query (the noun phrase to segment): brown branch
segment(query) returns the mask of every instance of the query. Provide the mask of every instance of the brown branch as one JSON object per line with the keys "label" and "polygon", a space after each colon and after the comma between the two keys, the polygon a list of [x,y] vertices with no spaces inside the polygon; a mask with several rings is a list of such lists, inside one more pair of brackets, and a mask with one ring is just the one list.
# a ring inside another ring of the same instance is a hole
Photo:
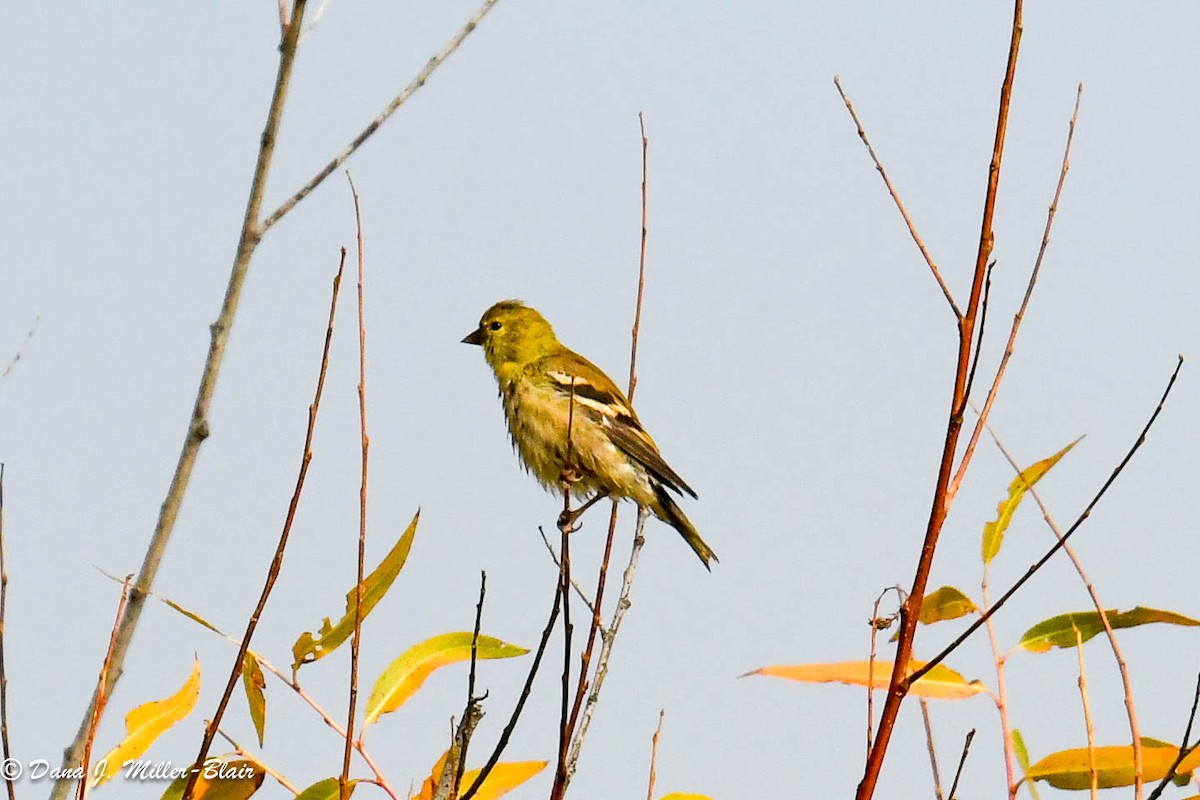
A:
{"label": "brown branch", "polygon": [[1069,167],[1069,160],[1083,88],[1082,83],[1078,87],[1073,111],[1070,121],[1059,175],[1054,195],[1049,207],[1040,247],[1020,307],[1014,317],[1006,346],[987,396],[961,460],[950,485],[948,497],[952,500],[956,493],[971,461],[984,426],[987,422],[993,404],[1006,371],[1007,365],[1014,351],[1016,338],[1033,293],[1048,245],[1053,223]]}
{"label": "brown branch", "polygon": [[925,245],[895,188],[891,182],[882,163],[876,154],[864,128],[851,102],[842,88],[839,76],[834,76],[834,83],[856,127],[857,134],[865,146],[892,199],[902,216],[910,234],[925,260],[957,319],[961,320],[963,316],[931,255]]}
{"label": "brown branch", "polygon": [[[307,0],[295,0],[293,18],[283,39],[276,81],[260,145],[234,261],[219,315],[210,328],[211,340],[179,459],[124,615],[120,623],[105,692],[111,693],[121,673],[124,658],[176,521],[201,444],[209,434],[208,413],[251,259],[263,232],[258,220],[296,53],[300,29]],[[78,763],[98,695],[98,690],[84,716],[75,740],[64,753],[63,769],[69,769]],[[60,778],[56,782],[51,796],[52,800],[65,800],[70,779]]]}
{"label": "brown branch", "polygon": [[1015,0],[1011,37],[1005,76],[1001,86],[997,125],[985,196],[978,250],[971,290],[966,311],[959,319],[958,355],[946,434],[929,518],[920,556],[907,602],[901,611],[901,626],[887,698],[882,711],[877,735],[868,757],[857,793],[857,800],[871,800],[901,705],[911,683],[906,677],[912,653],[921,602],[925,592],[939,536],[953,497],[949,491],[951,471],[962,425],[963,412],[967,400],[966,387],[977,315],[993,244],[992,224],[1006,134],[1008,114],[1022,30],[1022,0]]}
{"label": "brown branch", "polygon": [[498,0],[486,0],[476,12],[439,52],[432,57],[403,90],[392,99],[389,103],[357,136],[306,183],[264,220],[260,228],[260,234],[268,230],[332,174],[364,143],[414,94],[423,86],[433,73],[451,54],[455,52],[469,34],[474,31],[480,22]]}
{"label": "brown branch", "polygon": [[[1019,785],[1015,778],[1014,760],[1015,756],[1008,712],[1006,676],[1006,666],[1008,655],[1001,650],[993,622],[988,619],[986,626],[990,649],[991,647],[996,673],[996,692],[993,696],[1000,720],[1006,775],[1007,793],[1009,800],[1015,800]],[[981,585],[982,606],[985,610],[990,607],[989,564],[985,563]]]}
{"label": "brown branch", "polygon": [[[97,681],[97,699],[93,715],[90,721],[80,764],[80,773],[83,777],[79,780],[77,788],[77,799],[84,800],[89,791],[90,763],[95,734],[101,717],[105,709],[109,695],[104,689],[107,683],[107,678],[111,665],[120,621],[129,599],[130,585],[133,575],[126,576],[122,584],[122,590],[106,654]],[[11,793],[11,781],[9,784]]]}
{"label": "brown branch", "polygon": [[[337,300],[347,252],[342,248],[338,269],[332,284],[330,307],[319,372],[313,401],[309,408],[306,434],[296,484],[287,511],[280,537],[259,599],[249,619],[221,699],[210,723],[206,728],[202,743],[181,800],[190,800],[200,771],[240,676],[245,657],[259,620],[281,569],[283,558],[312,457],[312,445],[316,420],[326,378]],[[293,25],[299,24],[300,18],[298,12]]]}
{"label": "brown branch", "polygon": [[358,315],[359,379],[357,390],[359,404],[361,456],[359,506],[359,532],[357,546],[354,622],[354,631],[351,644],[348,709],[342,769],[339,779],[339,800],[348,800],[352,791],[349,780],[358,687],[362,617],[362,606],[364,597],[365,543],[367,527],[368,471],[369,441],[366,408],[366,336],[364,287],[365,253],[360,197],[348,171],[347,177],[353,200],[355,218],[357,251],[357,307]]}
{"label": "brown branch", "polygon": [[1088,518],[1095,507],[1145,441],[1145,437],[1161,412],[1183,365],[1183,357],[1179,356],[1174,370],[1157,406],[1132,446],[1076,520],[1055,544],[1008,589],[995,604],[964,630],[960,635],[920,669],[913,671],[905,682],[910,686],[941,662],[1002,607],[1015,593],[1059,551]]}
{"label": "brown branch", "polygon": [[[0,742],[2,746],[4,762],[9,763],[12,759],[9,739],[7,693],[7,679],[4,644],[4,636],[6,624],[7,591],[8,581],[5,541],[4,510],[4,480],[5,464],[0,461]],[[15,800],[15,789],[13,779],[4,770],[4,778],[9,800]]]}
{"label": "brown branch", "polygon": [[532,685],[538,671],[549,639],[558,616],[563,595],[560,584],[556,581],[554,599],[550,615],[541,637],[535,656],[521,693],[510,717],[490,757],[467,792],[462,795],[461,800],[471,800],[495,766],[508,744],[509,740],[531,691]]}
{"label": "brown branch", "polygon": [[659,741],[662,730],[665,713],[665,709],[660,709],[658,723],[654,734],[652,738],[652,747],[648,783],[647,800],[653,800],[653,796],[656,780],[656,769]]}

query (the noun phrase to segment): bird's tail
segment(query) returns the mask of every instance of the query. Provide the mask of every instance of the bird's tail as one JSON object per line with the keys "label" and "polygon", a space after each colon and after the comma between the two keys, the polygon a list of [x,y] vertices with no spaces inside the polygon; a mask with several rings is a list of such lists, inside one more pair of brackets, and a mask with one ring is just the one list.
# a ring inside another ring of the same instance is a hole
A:
{"label": "bird's tail", "polygon": [[651,509],[656,517],[675,528],[702,561],[705,567],[711,571],[710,561],[719,561],[715,553],[702,539],[696,529],[664,487],[660,483],[654,486],[656,503]]}

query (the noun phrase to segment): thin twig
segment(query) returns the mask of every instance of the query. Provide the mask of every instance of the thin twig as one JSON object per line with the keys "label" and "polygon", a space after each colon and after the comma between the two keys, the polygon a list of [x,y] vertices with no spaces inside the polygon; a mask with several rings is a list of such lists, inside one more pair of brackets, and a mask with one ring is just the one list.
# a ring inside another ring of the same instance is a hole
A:
{"label": "thin twig", "polygon": [[8,364],[0,374],[0,382],[6,379],[12,373],[23,356],[26,348],[34,336],[40,321],[40,317],[36,316],[33,321],[25,336],[16,349]]}
{"label": "thin twig", "polygon": [[[307,0],[295,0],[292,21],[283,38],[276,81],[260,144],[234,261],[219,315],[210,328],[211,340],[181,452],[129,602],[119,626],[105,692],[110,693],[122,671],[123,661],[144,605],[146,593],[150,590],[173,529],[202,443],[209,434],[208,413],[251,259],[263,232],[258,220],[297,49],[299,33]],[[90,720],[99,694],[98,690],[84,715],[78,734],[64,754],[63,768],[67,770],[78,764]],[[51,795],[52,800],[66,800],[70,778],[58,778]]]}
{"label": "thin twig", "polygon": [[[1084,585],[1103,626],[1122,679],[1125,705],[1129,722],[1131,741],[1134,752],[1135,774],[1141,774],[1142,747],[1140,729],[1135,705],[1131,678],[1128,667],[1104,606],[1095,587],[1074,550],[1068,543],[1064,543],[1063,548]],[[1030,487],[1030,493],[1041,510],[1044,519],[1058,541],[1063,535],[1036,487]],[[1022,469],[1000,439],[992,426],[988,423],[987,430],[998,449],[1017,473]]]}
{"label": "thin twig", "polygon": [[490,757],[467,792],[462,795],[460,800],[471,800],[497,763],[507,745],[525,704],[531,692],[533,682],[537,674],[549,639],[558,616],[563,595],[559,584],[556,580],[554,599],[550,615],[541,637],[535,656],[521,693],[510,717]]}
{"label": "thin twig", "polygon": [[[319,372],[313,401],[309,408],[305,439],[296,483],[287,511],[278,543],[261,593],[254,610],[250,616],[221,699],[215,712],[211,724],[207,725],[203,740],[181,800],[190,800],[200,771],[240,676],[245,657],[259,620],[281,569],[284,554],[312,458],[312,445],[316,421],[327,373],[337,300],[347,252],[342,248],[337,272],[332,283],[330,307]],[[298,24],[298,14],[293,25]]]}
{"label": "thin twig", "polygon": [[996,261],[988,262],[985,277],[984,289],[980,308],[979,321],[971,366],[968,375],[965,391],[965,395],[969,398],[972,390],[977,369],[983,349],[982,345],[985,331],[992,279],[992,272]]}
{"label": "thin twig", "polygon": [[867,750],[868,754],[873,741],[874,707],[873,697],[875,689],[875,669],[878,635],[879,631],[890,628],[897,618],[895,614],[880,618],[879,609],[883,599],[890,591],[896,591],[899,605],[903,605],[906,599],[902,588],[897,585],[883,590],[877,597],[873,605],[872,616],[868,624],[871,630],[868,664],[867,697],[867,733],[866,738]]}
{"label": "thin twig", "polygon": [[361,453],[359,507],[359,526],[357,551],[354,620],[354,631],[351,643],[348,707],[342,769],[339,779],[339,800],[348,800],[352,789],[349,783],[349,775],[352,753],[357,696],[362,623],[362,606],[364,598],[365,548],[367,521],[369,442],[366,407],[366,338],[364,280],[365,263],[364,236],[359,195],[349,172],[346,173],[353,200],[357,243],[357,308],[358,314],[359,380],[357,391],[359,404]]}
{"label": "thin twig", "polygon": [[298,795],[301,791],[281,773],[269,766],[258,756],[251,753],[245,749],[222,729],[218,729],[218,734],[226,740],[234,749],[235,754],[253,763],[262,768],[264,772],[272,777],[285,788],[289,790],[294,795]]}
{"label": "thin twig", "polygon": [[1152,792],[1147,800],[1158,800],[1166,785],[1177,775],[1176,771],[1185,758],[1195,749],[1200,746],[1200,741],[1193,745],[1188,744],[1200,701],[1200,674],[1198,674],[1196,687],[1192,704],[1183,736],[1180,743],[1179,752],[1177,757],[1166,774]]}
{"label": "thin twig", "polygon": [[[341,741],[346,738],[346,732],[314,698],[306,692],[292,676],[278,668],[260,653],[254,653],[254,657],[262,669],[272,674],[295,693],[301,700],[316,712],[321,719]],[[354,743],[354,747],[374,774],[374,779],[369,782],[380,787],[394,800],[400,800],[400,795],[390,785],[363,743],[360,736]],[[234,645],[240,645],[240,640],[229,635],[207,622],[201,622],[204,627]],[[178,611],[182,611],[182,606],[150,592],[147,597],[153,597]],[[108,574],[101,571],[107,578],[120,581]],[[195,621],[199,621],[190,616],[190,612],[185,613]]]}
{"label": "thin twig", "polygon": [[[7,693],[7,679],[4,644],[4,637],[6,625],[6,609],[8,578],[5,543],[4,482],[5,464],[0,461],[0,740],[2,744],[4,763],[10,763],[12,758],[9,739]],[[4,778],[9,800],[15,800],[14,780],[4,769]]]}
{"label": "thin twig", "polygon": [[1056,188],[1049,207],[1040,247],[1032,269],[1020,307],[1014,316],[1006,346],[988,393],[954,476],[949,485],[948,497],[951,501],[956,494],[971,461],[983,428],[986,424],[1010,359],[1013,354],[1018,333],[1031,299],[1048,246],[1054,220],[1070,164],[1070,154],[1084,85],[1079,84],[1072,114],[1070,120]]}
{"label": "thin twig", "polygon": [[652,747],[648,783],[647,800],[653,800],[654,791],[656,780],[656,768],[659,742],[662,730],[665,713],[665,709],[660,709],[657,726],[652,738]]}
{"label": "thin twig", "polygon": [[933,731],[926,698],[920,696],[919,703],[921,709],[927,748],[929,754],[936,800],[943,800],[943,794],[933,736]]}
{"label": "thin twig", "polygon": [[[464,723],[474,716],[477,721],[483,715],[479,708],[480,698],[475,696],[477,670],[478,648],[481,626],[482,610],[486,592],[486,571],[481,571],[480,589],[476,609],[472,639],[467,699],[463,714]],[[465,768],[470,737],[469,732],[473,732],[474,724],[469,727],[460,726],[460,734],[455,736],[458,747],[457,767],[453,776],[452,785],[448,800],[454,800],[458,797],[461,781]]]}
{"label": "thin twig", "polygon": [[1073,631],[1075,635],[1077,657],[1079,672],[1078,683],[1081,699],[1085,725],[1090,783],[1090,794],[1091,800],[1097,800],[1098,794],[1098,773],[1096,760],[1095,733],[1087,690],[1086,669],[1082,635],[1078,627],[1072,622]]}
{"label": "thin twig", "polygon": [[566,439],[566,451],[563,470],[563,487],[564,509],[560,518],[560,558],[559,586],[562,599],[564,645],[561,687],[559,738],[555,776],[550,795],[551,800],[561,800],[565,792],[567,747],[570,740],[570,684],[573,628],[570,618],[570,602],[571,566],[569,546],[572,516],[570,508],[571,488],[578,472],[572,463],[573,451],[573,424],[576,378],[571,376]]}
{"label": "thin twig", "polygon": [[[602,604],[618,517],[618,503],[615,499],[612,505],[605,547],[598,575],[596,594],[587,642],[581,653],[580,675],[569,723],[571,746],[565,777],[564,789],[573,776],[591,715],[598,700],[600,687],[607,670],[606,655],[610,651],[617,631],[615,626],[603,627],[602,622]],[[645,128],[644,113],[638,112],[642,165],[639,265],[634,318],[631,331],[630,365],[627,398],[632,403],[637,384],[637,356],[644,296],[648,231],[648,139]],[[632,586],[632,576],[641,547],[641,536],[644,519],[640,509],[633,549],[616,610],[623,615],[623,607],[628,605],[628,596]],[[592,685],[588,685],[590,666],[597,635],[602,639],[601,656]]]}
{"label": "thin twig", "polygon": [[432,74],[451,54],[455,52],[469,34],[474,31],[480,22],[498,0],[487,0],[442,49],[431,58],[404,89],[392,99],[389,103],[353,140],[306,183],[264,220],[260,228],[260,234],[268,230],[334,172],[364,143],[383,125],[391,115],[425,84]]}
{"label": "thin twig", "polygon": [[[538,528],[539,534],[556,568],[561,570],[561,562],[557,554],[545,533],[543,527],[539,525]],[[594,605],[577,581],[572,576],[571,584],[574,588],[578,597],[583,601],[589,610],[594,612]]]}
{"label": "thin twig", "polygon": [[996,132],[988,175],[975,268],[965,313],[958,320],[958,349],[953,387],[944,443],[923,544],[907,602],[901,610],[901,625],[887,697],[880,717],[878,732],[868,757],[856,795],[857,800],[870,800],[873,796],[901,704],[912,682],[907,678],[920,607],[927,585],[939,537],[953,497],[948,490],[967,397],[965,392],[978,311],[994,238],[992,224],[1006,134],[1009,108],[1022,30],[1022,0],[1015,0],[1011,35],[1005,76],[1001,86]]}
{"label": "thin twig", "polygon": [[612,649],[625,614],[631,604],[629,598],[638,563],[640,553],[644,545],[644,525],[649,513],[648,509],[639,507],[631,554],[623,575],[621,587],[607,634],[602,640],[593,681],[583,708],[579,723],[572,740],[567,776],[568,782],[573,775],[607,672]]}
{"label": "thin twig", "polygon": [[971,729],[966,735],[961,755],[951,787],[947,800],[954,800],[959,782],[970,748],[975,733],[975,729]]}
{"label": "thin twig", "polygon": [[[1008,714],[1006,675],[1007,654],[1002,652],[993,622],[989,619],[985,625],[996,671],[996,692],[993,696],[1000,720],[1006,775],[1007,797],[1011,800],[1015,800],[1020,785],[1015,778],[1015,755],[1012,734],[1012,729]],[[982,606],[985,611],[990,607],[990,562],[984,564],[981,592]]]}
{"label": "thin twig", "polygon": [[1144,442],[1147,434],[1161,412],[1183,365],[1183,357],[1179,356],[1174,370],[1157,406],[1130,449],[1083,511],[1062,537],[1005,592],[997,602],[976,620],[961,634],[921,668],[912,672],[905,682],[910,686],[943,660],[1002,607],[1036,572],[1040,570],[1080,527]]}
{"label": "thin twig", "polygon": [[963,316],[931,255],[926,247],[904,205],[875,152],[851,102],[842,88],[839,76],[834,76],[834,83],[856,127],[857,133],[865,146],[892,199],[902,216],[910,234],[925,260],[957,319],[961,319]]}
{"label": "thin twig", "polygon": [[78,800],[85,800],[91,785],[90,780],[90,761],[96,731],[108,700],[108,693],[104,690],[111,665],[119,624],[129,598],[130,586],[133,576],[131,574],[126,576],[122,584],[122,590],[106,654],[102,664],[97,683],[97,700],[93,715],[90,721],[80,764],[80,773],[83,777],[78,781],[77,796]]}

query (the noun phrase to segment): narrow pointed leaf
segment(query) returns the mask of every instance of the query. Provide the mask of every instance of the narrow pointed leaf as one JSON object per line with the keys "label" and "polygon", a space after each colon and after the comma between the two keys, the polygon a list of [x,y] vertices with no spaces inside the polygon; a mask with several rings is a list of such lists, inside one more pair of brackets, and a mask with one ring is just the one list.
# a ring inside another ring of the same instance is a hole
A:
{"label": "narrow pointed leaf", "polygon": [[1020,730],[1014,728],[1012,731],[1012,738],[1013,746],[1018,763],[1021,768],[1025,783],[1033,800],[1040,800],[1040,795],[1037,789],[1035,781],[1029,778],[1030,761],[1027,747]]}
{"label": "narrow pointed leaf", "polygon": [[1004,534],[1011,522],[1014,513],[1027,492],[1068,452],[1081,440],[1077,439],[1053,455],[1034,464],[1019,473],[1010,484],[1007,498],[997,506],[997,519],[985,525],[982,540],[982,557],[985,564],[989,563],[1000,550]]}
{"label": "narrow pointed leaf", "polygon": [[977,607],[971,599],[960,590],[951,586],[943,586],[928,594],[923,598],[918,621],[923,624],[930,624],[940,621],[957,619],[975,611]]}
{"label": "narrow pointed leaf", "polygon": [[700,794],[673,792],[661,797],[660,800],[713,800],[710,796]]}
{"label": "narrow pointed leaf", "polygon": [[200,687],[200,663],[196,659],[190,676],[178,692],[168,698],[143,704],[130,711],[125,717],[126,737],[103,758],[105,769],[92,786],[97,786],[109,780],[122,769],[125,761],[139,758],[163,732],[185,717],[193,709],[198,698]]}
{"label": "narrow pointed leaf", "polygon": [[[345,613],[340,621],[335,625],[326,617],[315,638],[311,632],[302,633],[293,646],[293,671],[298,670],[301,665],[320,659],[340,646],[354,632],[357,597],[356,587],[352,587],[346,595]],[[419,510],[401,537],[381,562],[363,581],[363,606],[359,617],[363,620],[386,593],[403,567],[411,549],[419,517]]]}
{"label": "narrow pointed leaf", "polygon": [[243,663],[242,677],[250,714],[257,736],[260,748],[264,744],[265,724],[265,677],[255,655],[252,651],[247,651]]}
{"label": "narrow pointed leaf", "polygon": [[[292,800],[339,800],[339,777],[330,777],[317,782],[303,790]],[[348,789],[348,796],[352,796],[358,781],[350,779],[347,783]]]}
{"label": "narrow pointed leaf", "polygon": [[[1089,756],[1087,748],[1075,748],[1050,754],[1030,767],[1026,777],[1032,780],[1043,780],[1056,788],[1074,790],[1087,790],[1090,786]],[[1132,785],[1134,781],[1134,768],[1133,749],[1130,745],[1097,747],[1094,752],[1099,788],[1112,788]],[[1157,782],[1166,775],[1179,752],[1178,747],[1173,745],[1154,745],[1154,740],[1142,739],[1142,755],[1143,777],[1144,782]],[[1187,776],[1200,765],[1200,750],[1187,755],[1176,772]]]}
{"label": "narrow pointed leaf", "polygon": [[[192,800],[245,800],[255,794],[264,781],[266,773],[262,765],[252,760],[230,756],[207,759],[196,782],[192,796]],[[160,800],[181,800],[189,777],[186,773],[172,782],[162,796]]]}
{"label": "narrow pointed leaf", "polygon": [[224,635],[222,631],[197,614],[185,608],[172,600],[164,598],[160,598],[162,602],[183,615],[194,621],[213,632],[219,635]]}
{"label": "narrow pointed leaf", "polygon": [[[369,725],[381,715],[395,710],[414,694],[434,670],[449,664],[471,659],[473,632],[456,632],[438,635],[412,647],[392,662],[376,681],[366,707],[364,725]],[[480,635],[477,646],[477,659],[508,658],[525,654],[529,650],[502,641],[493,637]]]}
{"label": "narrow pointed leaf", "polygon": [[[833,682],[884,689],[888,687],[893,665],[891,661],[875,661],[873,676],[867,660],[827,663],[767,666],[743,675],[762,675],[809,683]],[[986,686],[978,680],[968,681],[960,674],[942,664],[938,664],[927,674],[913,684],[908,694],[919,697],[943,699],[963,699],[986,691]],[[926,662],[910,661],[909,675],[923,667]]]}
{"label": "narrow pointed leaf", "polygon": [[[1085,611],[1058,615],[1038,623],[1025,632],[1018,645],[1031,652],[1045,652],[1053,647],[1066,648],[1074,647],[1078,641],[1084,643],[1104,631],[1103,623],[1097,611]],[[1174,612],[1138,606],[1126,612],[1115,610],[1106,610],[1106,615],[1113,629],[1129,628],[1152,623],[1161,623],[1189,627],[1200,626],[1200,621]],[[1076,640],[1076,629],[1080,639]]]}

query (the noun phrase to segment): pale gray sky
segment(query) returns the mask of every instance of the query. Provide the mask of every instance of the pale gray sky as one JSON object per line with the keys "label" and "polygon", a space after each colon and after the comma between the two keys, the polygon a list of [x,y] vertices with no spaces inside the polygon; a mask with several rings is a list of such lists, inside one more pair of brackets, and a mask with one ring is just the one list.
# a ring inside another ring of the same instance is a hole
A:
{"label": "pale gray sky", "polygon": [[[371,563],[387,549],[419,505],[423,518],[409,566],[364,629],[364,684],[411,643],[471,624],[480,568],[490,575],[484,632],[533,647],[543,624],[556,574],[535,529],[552,524],[559,505],[520,469],[507,441],[492,379],[478,351],[458,343],[492,301],[519,296],[546,313],[563,339],[617,377],[626,374],[639,242],[640,110],[650,137],[650,235],[637,409],[671,463],[701,495],[684,508],[722,559],[710,576],[666,526],[651,522],[633,601],[572,796],[641,797],[658,708],[666,708],[657,787],[727,798],[848,795],[862,774],[865,710],[861,690],[735,676],[760,665],[865,658],[871,602],[883,587],[911,582],[944,432],[955,342],[953,320],[860,143],[831,82],[840,77],[952,290],[965,302],[1009,32],[1009,4],[502,2],[410,103],[349,163],[362,197],[367,243],[371,450]],[[264,1],[204,5],[42,3],[9,10],[0,29],[0,124],[5,191],[0,192],[0,362],[41,319],[18,367],[0,386],[0,459],[7,463],[9,731],[18,757],[56,760],[77,726],[106,646],[119,589],[94,570],[136,571],[175,462],[230,262],[276,64],[277,9]],[[1126,450],[1156,402],[1178,353],[1200,357],[1196,206],[1200,7],[1186,2],[1129,5],[1060,2],[1028,6],[996,223],[995,281],[983,373],[989,380],[1042,234],[1077,82],[1086,86],[1071,168],[1047,261],[993,420],[1009,446],[1027,464],[1089,434],[1042,484],[1060,522],[1072,520]],[[338,248],[354,241],[351,195],[339,174],[269,233],[253,264],[200,460],[156,589],[235,631],[257,598],[295,476]],[[473,1],[333,3],[301,49],[266,201],[273,208],[351,138],[475,10]],[[1194,510],[1200,397],[1190,362],[1150,441],[1075,540],[1106,605],[1153,605],[1198,617]],[[295,636],[338,614],[353,577],[358,455],[352,306],[343,306],[312,470],[287,560],[254,646],[285,665]],[[198,653],[205,675],[200,707],[149,752],[152,759],[190,760],[235,651],[174,613],[153,604],[145,614],[96,748],[117,742],[127,709],[175,691]],[[1124,633],[1144,736],[1180,736],[1200,654],[1195,631],[1161,628]],[[1034,756],[1084,743],[1073,652],[1010,659],[1010,712]],[[425,778],[463,701],[465,668],[437,674],[411,703],[370,730],[367,742],[397,787]],[[933,578],[979,596],[979,534],[1012,476],[986,443],[948,521]],[[339,770],[340,741],[281,685],[268,683],[267,760],[302,786]],[[951,771],[966,729],[980,728],[964,777],[967,795],[1000,796],[1004,778],[995,708],[982,698],[932,707],[944,774]],[[1004,644],[1045,616],[1088,607],[1067,562],[1053,563],[997,619]],[[933,796],[916,703],[903,710],[878,797]],[[557,719],[558,637],[507,758],[551,758]],[[1113,662],[1099,638],[1086,651],[1098,742],[1123,743],[1128,734]],[[482,759],[507,717],[527,663],[486,662],[479,681],[492,693],[474,751]],[[995,568],[995,586],[1013,581],[1051,540],[1031,504],[1019,512]],[[348,651],[302,671],[301,681],[340,717]],[[951,665],[994,686],[986,640],[977,637]],[[598,514],[572,540],[576,564],[595,563],[604,527]],[[917,654],[930,656],[956,627],[920,631]],[[241,702],[224,724],[245,745],[254,738]],[[107,797],[157,798],[162,785],[102,788]],[[549,769],[514,797],[542,797]],[[632,511],[616,548],[623,566]]]}

